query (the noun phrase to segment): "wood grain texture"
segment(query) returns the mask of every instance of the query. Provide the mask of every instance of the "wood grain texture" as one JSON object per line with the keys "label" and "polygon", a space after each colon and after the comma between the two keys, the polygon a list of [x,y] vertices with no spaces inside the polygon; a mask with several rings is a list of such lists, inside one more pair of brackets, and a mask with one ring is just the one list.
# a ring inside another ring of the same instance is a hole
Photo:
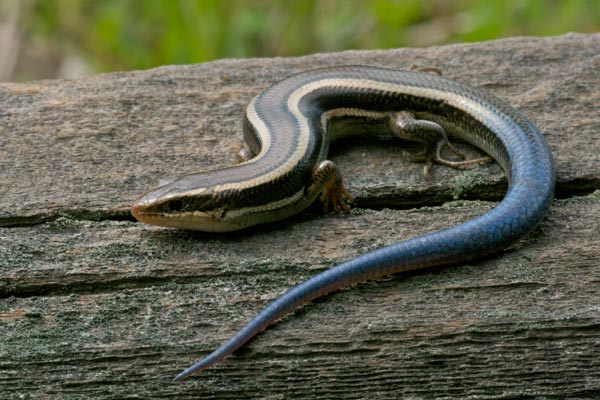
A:
{"label": "wood grain texture", "polygon": [[[348,52],[285,59],[225,60],[191,66],[165,67],[147,71],[109,74],[70,81],[50,81],[0,85],[0,315],[0,398],[234,398],[597,398],[600,394],[600,197],[600,35],[569,35],[553,38],[524,38],[424,49]],[[170,383],[176,373],[220,344],[270,301],[291,286],[339,262],[380,246],[463,222],[490,209],[503,194],[504,182],[499,168],[492,164],[457,171],[435,166],[428,181],[422,178],[420,165],[411,163],[403,141],[373,140],[340,143],[332,152],[359,201],[351,214],[321,216],[316,208],[281,223],[228,235],[213,235],[143,226],[128,218],[128,207],[134,197],[162,178],[230,163],[241,138],[239,127],[245,104],[260,90],[292,73],[315,67],[344,64],[366,64],[397,68],[439,66],[447,76],[492,92],[517,107],[537,124],[548,139],[557,163],[558,198],[539,228],[501,256],[467,264],[395,276],[358,285],[324,297],[277,323],[232,357],[183,384]]]}

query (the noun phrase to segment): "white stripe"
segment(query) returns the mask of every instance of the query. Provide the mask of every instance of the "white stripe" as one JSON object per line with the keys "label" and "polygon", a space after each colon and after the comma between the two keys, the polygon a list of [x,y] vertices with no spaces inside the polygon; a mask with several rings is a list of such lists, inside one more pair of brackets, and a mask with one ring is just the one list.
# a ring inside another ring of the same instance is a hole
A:
{"label": "white stripe", "polygon": [[[450,91],[385,82],[362,78],[332,78],[318,80],[303,85],[290,94],[287,100],[287,107],[300,124],[297,141],[297,146],[288,160],[272,169],[265,175],[245,181],[235,182],[215,187],[215,190],[225,190],[233,188],[242,189],[262,184],[285,174],[293,169],[300,161],[306,153],[310,139],[310,131],[309,122],[301,112],[299,106],[302,98],[316,90],[326,87],[342,87],[378,90],[393,93],[402,93],[410,95],[444,101],[453,106],[469,114],[473,118],[477,119],[495,131],[503,129],[502,125],[506,125],[500,120],[494,117],[493,121],[485,117],[490,115],[489,110],[483,105]],[[258,162],[270,148],[272,143],[271,137],[279,132],[271,132],[256,111],[256,104],[257,96],[249,104],[247,108],[247,116],[250,122],[256,129],[262,144],[261,152],[254,158],[246,163]]]}
{"label": "white stripe", "polygon": [[228,210],[223,220],[234,220],[238,218],[247,214],[257,213],[262,212],[279,209],[284,209],[285,207],[298,201],[304,196],[304,188],[290,196],[286,198],[275,201],[262,205],[255,206]]}

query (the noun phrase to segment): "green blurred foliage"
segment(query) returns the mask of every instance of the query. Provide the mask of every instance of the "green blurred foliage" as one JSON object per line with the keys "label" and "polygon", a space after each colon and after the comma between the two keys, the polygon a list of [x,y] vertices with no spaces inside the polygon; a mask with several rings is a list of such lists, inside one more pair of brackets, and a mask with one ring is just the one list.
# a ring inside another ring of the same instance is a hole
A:
{"label": "green blurred foliage", "polygon": [[80,55],[97,71],[140,69],[167,64],[195,63],[218,58],[237,57],[290,56],[339,50],[403,47],[486,40],[514,35],[556,35],[571,31],[594,32],[600,28],[600,0],[527,0],[515,1],[493,0],[289,0],[67,0],[31,0],[33,4],[26,33],[39,36],[51,44],[59,44]]}

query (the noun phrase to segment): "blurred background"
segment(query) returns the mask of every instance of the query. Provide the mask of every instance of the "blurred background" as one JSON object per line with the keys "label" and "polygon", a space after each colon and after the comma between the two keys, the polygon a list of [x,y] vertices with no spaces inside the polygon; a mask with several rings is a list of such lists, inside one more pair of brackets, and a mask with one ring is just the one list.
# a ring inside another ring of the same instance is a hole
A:
{"label": "blurred background", "polygon": [[420,47],[451,43],[479,41],[511,36],[538,36],[557,35],[569,32],[598,32],[600,27],[600,0],[277,0],[0,0],[0,81],[21,81],[52,78],[67,78],[102,72],[144,69],[167,64],[189,64],[222,58],[290,56],[354,49],[378,49],[400,47]]}

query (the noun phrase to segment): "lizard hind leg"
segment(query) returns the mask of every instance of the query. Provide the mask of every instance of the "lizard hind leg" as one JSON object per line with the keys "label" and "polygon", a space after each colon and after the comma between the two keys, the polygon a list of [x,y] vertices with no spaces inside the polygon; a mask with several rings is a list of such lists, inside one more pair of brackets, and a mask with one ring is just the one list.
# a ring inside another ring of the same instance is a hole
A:
{"label": "lizard hind leg", "polygon": [[449,141],[444,141],[442,140],[437,143],[435,153],[433,159],[435,163],[447,166],[454,168],[458,168],[492,161],[492,157],[486,156],[468,160],[458,161],[451,160],[444,158],[441,154],[444,146],[446,146],[456,154],[460,156],[461,158],[465,158],[464,154],[460,152],[451,145]]}
{"label": "lizard hind leg", "polygon": [[463,160],[465,158],[464,154],[451,144],[444,128],[433,121],[418,119],[411,113],[407,111],[391,112],[389,122],[390,128],[395,135],[406,140],[423,143],[426,148],[413,156],[413,160],[417,162],[425,162],[423,173],[426,179],[433,163],[444,165],[455,168],[491,161],[490,157],[484,157],[471,160],[455,161],[444,158],[441,153],[444,145]]}

